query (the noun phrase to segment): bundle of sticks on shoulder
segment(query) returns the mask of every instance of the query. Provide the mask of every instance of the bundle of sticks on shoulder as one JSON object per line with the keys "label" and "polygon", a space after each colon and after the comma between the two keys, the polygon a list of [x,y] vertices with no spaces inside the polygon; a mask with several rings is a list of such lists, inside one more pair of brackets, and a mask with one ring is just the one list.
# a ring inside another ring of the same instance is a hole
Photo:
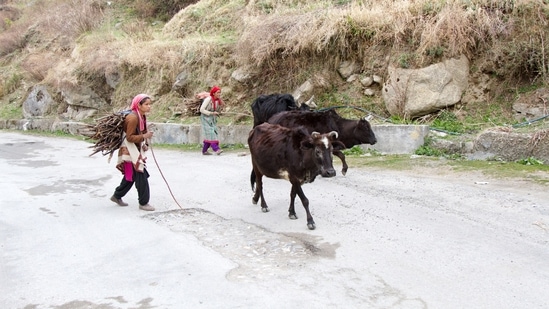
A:
{"label": "bundle of sticks on shoulder", "polygon": [[117,112],[97,119],[95,125],[88,125],[86,135],[92,140],[96,142],[88,148],[93,148],[93,152],[89,155],[92,156],[97,153],[101,152],[103,156],[108,155],[112,157],[114,151],[116,151],[121,145],[124,138],[124,132],[123,127],[124,119],[127,113]]}
{"label": "bundle of sticks on shoulder", "polygon": [[181,112],[180,113],[186,116],[199,116],[200,114],[200,107],[202,103],[202,99],[192,98],[184,98],[182,104],[183,102],[183,107]]}
{"label": "bundle of sticks on shoulder", "polygon": [[182,115],[187,116],[200,116],[200,107],[204,99],[209,96],[209,92],[202,92],[197,94],[192,98],[183,98],[182,103],[175,106],[171,108],[174,116],[178,116]]}

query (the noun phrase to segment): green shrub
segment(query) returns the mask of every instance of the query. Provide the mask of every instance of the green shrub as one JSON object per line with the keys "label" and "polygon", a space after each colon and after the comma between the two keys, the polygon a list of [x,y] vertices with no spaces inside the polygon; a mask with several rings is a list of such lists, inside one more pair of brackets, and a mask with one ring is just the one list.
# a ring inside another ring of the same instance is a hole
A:
{"label": "green shrub", "polygon": [[529,158],[518,160],[515,162],[524,165],[543,165],[544,163],[544,162],[537,159],[533,157],[529,157]]}
{"label": "green shrub", "polygon": [[465,125],[460,121],[458,119],[455,114],[449,111],[442,111],[433,121],[431,125],[434,128],[446,131],[458,133],[463,133],[467,131]]}
{"label": "green shrub", "polygon": [[365,153],[363,149],[360,146],[356,145],[351,148],[346,149],[342,150],[343,154],[348,155],[362,155]]}
{"label": "green shrub", "polygon": [[443,157],[449,159],[461,159],[463,155],[459,154],[450,154],[443,150],[432,147],[432,141],[433,139],[429,137],[428,136],[425,140],[424,144],[417,149],[414,153],[417,155],[427,156],[438,157]]}

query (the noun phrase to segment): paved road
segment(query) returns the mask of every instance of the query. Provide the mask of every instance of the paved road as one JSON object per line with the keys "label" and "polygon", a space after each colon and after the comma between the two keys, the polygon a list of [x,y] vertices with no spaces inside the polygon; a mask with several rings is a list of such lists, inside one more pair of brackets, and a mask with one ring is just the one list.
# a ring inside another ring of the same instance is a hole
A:
{"label": "paved road", "polygon": [[[549,188],[518,181],[510,182],[483,178],[480,174],[460,175],[439,168],[431,171],[398,172],[351,168],[346,176],[318,180],[304,186],[317,226],[317,230],[309,231],[301,204],[296,205],[299,220],[287,219],[289,182],[266,179],[264,190],[272,212],[262,213],[259,206],[252,205],[249,179],[250,157],[236,152],[206,157],[197,153],[161,150],[154,151],[160,171],[150,153],[148,164],[151,175],[152,204],[158,209],[152,213],[138,210],[136,193],[133,189],[125,199],[131,206],[119,207],[108,200],[120,179],[118,172],[100,155],[89,157],[88,143],[62,138],[50,138],[0,131],[0,197],[0,308],[333,308],[548,308],[549,264]],[[173,200],[160,172],[164,175],[181,209]]]}

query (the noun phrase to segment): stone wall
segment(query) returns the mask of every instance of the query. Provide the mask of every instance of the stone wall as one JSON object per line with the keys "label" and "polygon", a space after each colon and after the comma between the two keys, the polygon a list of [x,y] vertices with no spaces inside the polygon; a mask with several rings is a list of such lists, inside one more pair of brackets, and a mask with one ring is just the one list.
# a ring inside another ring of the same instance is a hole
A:
{"label": "stone wall", "polygon": [[[495,128],[484,131],[473,137],[468,137],[469,141],[440,139],[433,143],[432,147],[439,148],[451,153],[459,153],[473,160],[491,160],[498,159],[506,161],[515,161],[532,157],[549,164],[549,132],[542,131],[535,133],[520,133]],[[372,149],[384,154],[413,154],[418,148],[424,144],[426,138],[430,133],[429,127],[422,125],[373,125],[372,128],[376,135],[378,143],[374,145],[361,145],[364,150]],[[200,125],[151,123],[151,128],[155,133],[152,142],[162,144],[200,144],[202,141]],[[77,122],[66,122],[45,118],[37,118],[33,119],[13,120],[0,120],[0,129],[54,131],[61,131],[76,135],[81,135],[81,131],[87,126],[83,123]],[[230,126],[219,126],[221,144],[238,144],[245,145],[252,125],[232,125]]]}
{"label": "stone wall", "polygon": [[[364,150],[373,149],[382,153],[391,154],[411,154],[424,143],[425,138],[429,133],[429,126],[397,125],[373,125],[372,128],[376,135],[378,143],[374,145],[361,145]],[[200,125],[177,124],[155,123],[150,123],[151,130],[155,132],[152,142],[162,144],[200,144],[202,141]],[[25,130],[60,131],[66,132],[75,135],[81,135],[81,133],[86,127],[85,123],[75,122],[61,122],[50,119],[30,119],[28,120],[20,120],[0,121],[0,129]],[[251,129],[251,125],[233,125],[229,126],[219,126],[221,144],[239,144],[246,145],[248,136]]]}

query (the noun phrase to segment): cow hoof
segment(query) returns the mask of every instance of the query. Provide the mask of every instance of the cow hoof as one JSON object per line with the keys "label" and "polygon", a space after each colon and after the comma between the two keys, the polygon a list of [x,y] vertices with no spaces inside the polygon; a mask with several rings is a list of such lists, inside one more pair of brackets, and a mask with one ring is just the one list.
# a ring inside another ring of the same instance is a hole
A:
{"label": "cow hoof", "polygon": [[314,223],[308,223],[307,225],[309,230],[315,230],[316,227]]}
{"label": "cow hoof", "polygon": [[293,220],[295,220],[299,218],[295,215],[297,214],[289,214],[289,218]]}
{"label": "cow hoof", "polygon": [[255,206],[258,202],[259,201],[252,198],[252,202]]}
{"label": "cow hoof", "polygon": [[262,207],[262,212],[264,212],[265,213],[270,211],[268,207]]}
{"label": "cow hoof", "polygon": [[348,170],[342,170],[342,175],[345,176],[347,171]]}

